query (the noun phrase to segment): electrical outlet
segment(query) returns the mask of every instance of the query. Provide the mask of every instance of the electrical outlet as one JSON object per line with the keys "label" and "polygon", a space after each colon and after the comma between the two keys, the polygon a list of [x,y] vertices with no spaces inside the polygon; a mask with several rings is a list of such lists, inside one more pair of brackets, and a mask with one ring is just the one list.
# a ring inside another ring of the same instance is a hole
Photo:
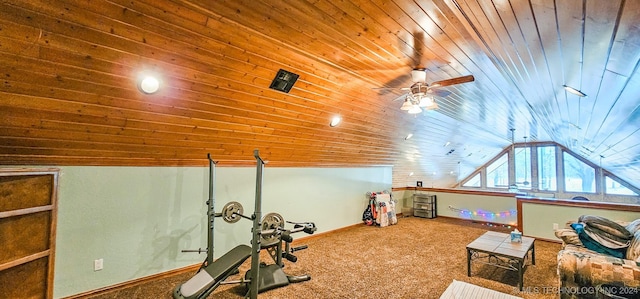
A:
{"label": "electrical outlet", "polygon": [[553,223],[553,229],[556,230],[558,229],[558,223]]}
{"label": "electrical outlet", "polygon": [[102,258],[94,260],[94,271],[98,271],[103,269],[103,259]]}

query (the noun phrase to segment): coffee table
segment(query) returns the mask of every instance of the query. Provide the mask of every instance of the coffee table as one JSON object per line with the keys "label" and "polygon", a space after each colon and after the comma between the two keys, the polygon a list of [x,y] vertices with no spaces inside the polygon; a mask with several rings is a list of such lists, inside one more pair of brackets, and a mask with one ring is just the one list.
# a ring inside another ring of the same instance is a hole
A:
{"label": "coffee table", "polygon": [[535,248],[534,244],[535,238],[527,237],[522,236],[522,243],[511,243],[510,234],[489,231],[485,233],[472,242],[468,244],[466,248],[467,252],[467,258],[468,276],[471,277],[471,261],[482,263],[509,270],[518,272],[519,278],[519,286],[521,292],[523,289],[523,276],[526,265],[526,261],[531,251],[531,264],[535,266]]}

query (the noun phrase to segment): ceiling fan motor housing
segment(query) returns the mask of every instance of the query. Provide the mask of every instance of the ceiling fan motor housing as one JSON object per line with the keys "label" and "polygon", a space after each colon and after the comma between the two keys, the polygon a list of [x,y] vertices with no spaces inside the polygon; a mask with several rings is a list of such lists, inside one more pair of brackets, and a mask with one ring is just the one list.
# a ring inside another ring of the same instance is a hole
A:
{"label": "ceiling fan motor housing", "polygon": [[416,83],[426,83],[426,69],[422,68],[416,68],[418,69],[413,69],[411,73],[412,81]]}
{"label": "ceiling fan motor housing", "polygon": [[420,83],[414,83],[410,88],[411,94],[415,96],[421,96],[425,95],[428,91],[428,87],[426,84]]}

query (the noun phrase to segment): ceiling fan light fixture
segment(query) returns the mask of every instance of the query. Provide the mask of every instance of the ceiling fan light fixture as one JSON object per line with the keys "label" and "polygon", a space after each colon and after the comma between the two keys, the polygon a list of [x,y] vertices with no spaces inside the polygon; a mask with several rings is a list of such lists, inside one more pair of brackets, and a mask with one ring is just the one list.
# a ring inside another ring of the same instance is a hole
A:
{"label": "ceiling fan light fixture", "polygon": [[586,94],[579,90],[572,87],[571,86],[563,85],[563,87],[566,91],[571,93],[580,97],[586,97]]}
{"label": "ceiling fan light fixture", "polygon": [[419,106],[423,108],[429,108],[435,105],[436,105],[435,100],[433,97],[421,97],[419,102]]}
{"label": "ceiling fan light fixture", "polygon": [[422,109],[417,105],[413,105],[407,112],[410,114],[417,114],[422,112]]}
{"label": "ceiling fan light fixture", "polygon": [[425,83],[426,81],[426,70],[422,68],[418,68],[420,69],[413,69],[411,73],[412,81],[416,83],[420,82],[421,83]]}
{"label": "ceiling fan light fixture", "polygon": [[414,105],[411,103],[409,99],[408,100],[407,98],[403,104],[400,109],[406,111],[410,110]]}

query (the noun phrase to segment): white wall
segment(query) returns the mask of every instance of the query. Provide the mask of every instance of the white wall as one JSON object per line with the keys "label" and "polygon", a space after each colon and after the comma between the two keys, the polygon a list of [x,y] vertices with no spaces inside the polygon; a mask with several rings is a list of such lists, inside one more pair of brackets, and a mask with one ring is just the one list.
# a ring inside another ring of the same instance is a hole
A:
{"label": "white wall", "polygon": [[[640,213],[634,212],[609,210],[597,208],[587,208],[563,206],[551,204],[530,203],[524,202],[522,206],[522,229],[524,235],[535,238],[561,242],[555,235],[553,228],[556,223],[560,229],[569,221],[575,222],[582,215],[592,215],[601,216],[616,221],[632,221],[640,218]],[[512,215],[508,217],[498,217],[491,219],[479,216],[463,216],[448,207],[473,211],[479,210],[497,212],[516,210],[517,201],[515,197],[504,197],[485,195],[463,194],[456,193],[405,190],[401,191],[394,191],[394,198],[401,199],[404,207],[412,207],[412,196],[415,192],[435,194],[437,198],[437,210],[438,216],[471,220],[479,222],[488,222],[510,225],[517,224],[517,215]],[[553,204],[554,199],[550,199]]]}
{"label": "white wall", "polygon": [[406,190],[401,192],[397,190],[394,194],[394,198],[402,198],[404,201],[403,207],[412,207],[412,197],[414,193],[432,194],[436,195],[437,203],[437,215],[441,216],[471,220],[481,222],[488,222],[500,224],[513,225],[517,222],[517,214],[506,215],[491,217],[485,217],[478,215],[464,215],[456,210],[479,211],[498,213],[516,210],[516,201],[515,197],[507,197],[484,195],[480,195],[440,192],[434,192]]}
{"label": "white wall", "polygon": [[[60,298],[199,263],[205,259],[205,254],[181,253],[182,249],[206,248],[206,200],[208,196],[209,167],[61,167],[58,198],[58,217],[54,290],[54,298]],[[266,166],[263,173],[262,213],[277,212],[286,220],[316,222],[318,233],[360,223],[363,210],[367,203],[366,192],[391,190],[391,167],[345,168],[271,168]],[[254,210],[256,167],[218,167],[216,171],[216,211],[220,211],[228,201],[237,201],[243,205],[245,214],[250,215]],[[250,244],[252,222],[245,220],[231,225],[218,218],[215,222],[215,257],[219,256],[239,244]],[[93,272],[93,260],[104,258],[104,270]],[[302,233],[293,237],[303,237]]]}

